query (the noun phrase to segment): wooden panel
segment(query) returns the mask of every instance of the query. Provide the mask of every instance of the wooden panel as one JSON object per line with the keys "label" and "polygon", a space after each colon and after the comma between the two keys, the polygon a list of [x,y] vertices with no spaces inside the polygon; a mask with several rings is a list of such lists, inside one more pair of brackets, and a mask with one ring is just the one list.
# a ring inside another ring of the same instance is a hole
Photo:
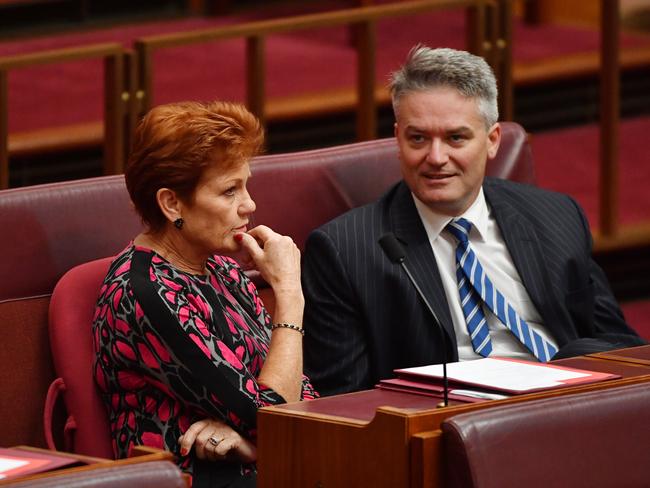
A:
{"label": "wooden panel", "polygon": [[[630,384],[650,382],[650,367],[647,374],[600,383],[517,396],[504,400],[467,404],[453,404],[446,408],[434,408],[439,399],[426,397],[404,393],[398,394],[401,407],[375,407],[379,393],[373,390],[260,409],[258,415],[258,484],[259,488],[316,486],[324,488],[368,486],[379,487],[441,486],[441,466],[444,461],[440,435],[436,434],[445,419],[457,414],[485,408],[608,388]],[[374,410],[373,420],[362,420]],[[386,402],[393,402],[396,397],[386,396]],[[601,360],[601,364],[606,365],[612,361]]]}
{"label": "wooden panel", "polygon": [[[310,418],[295,418],[287,415],[271,416],[262,411],[258,418],[258,428],[265,433],[258,437],[258,453],[275,451],[278,455],[273,459],[265,455],[258,456],[258,487],[268,487],[301,488],[307,486],[337,487],[358,486],[387,487],[409,486],[408,428],[409,418],[405,415],[378,412],[374,420],[366,427],[333,420],[320,421]],[[311,453],[296,459],[296,452]]]}
{"label": "wooden panel", "polygon": [[0,446],[10,446],[18,444],[27,444],[39,447],[46,447],[43,429],[43,410],[46,392],[55,375],[49,344],[49,337],[47,323],[49,296],[0,302],[0,344],[2,344],[2,365],[0,369],[0,383],[2,387],[0,398],[0,418],[4,419],[0,433]]}
{"label": "wooden panel", "polygon": [[442,457],[442,442],[441,437],[442,433],[439,429],[434,431],[423,432],[413,435],[411,439],[411,487],[416,488],[425,488],[435,486],[441,486],[443,482],[443,467],[440,461]]}

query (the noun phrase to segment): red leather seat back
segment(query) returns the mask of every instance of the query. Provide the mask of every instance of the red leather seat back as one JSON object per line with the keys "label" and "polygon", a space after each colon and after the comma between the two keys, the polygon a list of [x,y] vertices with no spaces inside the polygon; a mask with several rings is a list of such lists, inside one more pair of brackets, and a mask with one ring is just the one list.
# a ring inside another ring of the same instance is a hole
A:
{"label": "red leather seat back", "polygon": [[646,383],[618,387],[604,390],[561,396],[500,407],[495,407],[451,417],[442,423],[445,454],[446,486],[453,488],[505,488],[512,487],[541,488],[561,486],[611,488],[648,486],[650,478],[650,407],[650,389]]}
{"label": "red leather seat back", "polygon": [[[249,192],[258,205],[253,219],[255,224],[264,224],[283,234],[290,235],[302,250],[309,232],[348,210],[374,201],[401,178],[397,144],[394,138],[383,139],[303,152],[258,157],[252,167],[253,178],[249,179]],[[502,122],[502,141],[496,158],[488,164],[487,175],[527,183],[534,184],[535,179],[532,155],[525,130],[518,124],[511,122]]]}
{"label": "red leather seat back", "polygon": [[65,448],[77,453],[107,458],[114,458],[110,429],[105,405],[101,398],[93,376],[94,351],[91,327],[97,299],[102,281],[105,277],[112,258],[104,258],[77,266],[67,272],[57,284],[53,292],[50,304],[49,321],[50,345],[56,372],[65,384],[64,401],[68,414],[67,427],[70,431],[71,444]]}
{"label": "red leather seat back", "polygon": [[75,265],[119,253],[142,228],[139,218],[132,208],[125,185],[123,176],[108,176],[5,190],[0,193],[0,225],[9,232],[0,241],[0,253],[3,257],[3,266],[0,275],[0,301],[10,299],[50,294],[60,277]]}
{"label": "red leather seat back", "polygon": [[[253,224],[264,224],[278,232],[291,236],[302,251],[307,237],[312,230],[353,208],[370,203],[378,198],[393,184],[401,179],[397,142],[393,137],[384,139],[296,153],[257,157],[252,166],[253,177],[249,180],[249,192],[258,205],[253,220]],[[527,134],[521,126],[512,122],[503,122],[501,145],[495,158],[488,163],[487,175],[531,184],[535,183],[534,166]],[[269,311],[274,309],[274,296],[264,283],[256,280],[262,298]]]}
{"label": "red leather seat back", "polygon": [[[60,277],[75,265],[118,253],[143,227],[132,207],[125,186],[123,176],[119,175],[3,190],[0,197],[0,224],[11,233],[11,239],[0,239],[0,253],[3,257],[3,269],[0,275],[0,301],[49,294]],[[250,181],[250,191],[257,204],[255,223],[268,225],[280,232],[291,235],[302,249],[307,235],[314,228],[350,209],[370,202],[377,198],[393,183],[399,180],[400,174],[396,141],[392,138],[308,151],[257,157],[252,164],[253,177]],[[501,147],[495,160],[488,165],[488,175],[534,183],[533,162],[525,131],[517,123],[503,122]]]}

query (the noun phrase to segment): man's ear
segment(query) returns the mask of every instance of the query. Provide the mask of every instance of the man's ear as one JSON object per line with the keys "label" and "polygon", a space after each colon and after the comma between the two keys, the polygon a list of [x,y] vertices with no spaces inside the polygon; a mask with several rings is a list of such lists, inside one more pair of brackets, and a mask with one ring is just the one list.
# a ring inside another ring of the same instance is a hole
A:
{"label": "man's ear", "polygon": [[398,145],[399,150],[398,150],[397,154],[399,162],[400,161],[402,161],[401,147],[399,137],[399,127],[398,122],[394,122],[394,137],[396,138]]}
{"label": "man's ear", "polygon": [[166,188],[160,188],[156,193],[156,199],[160,209],[164,216],[171,222],[173,222],[182,217],[182,203],[173,190]]}
{"label": "man's ear", "polygon": [[487,151],[488,159],[493,159],[496,155],[500,144],[501,138],[501,126],[497,121],[488,131],[488,149]]}

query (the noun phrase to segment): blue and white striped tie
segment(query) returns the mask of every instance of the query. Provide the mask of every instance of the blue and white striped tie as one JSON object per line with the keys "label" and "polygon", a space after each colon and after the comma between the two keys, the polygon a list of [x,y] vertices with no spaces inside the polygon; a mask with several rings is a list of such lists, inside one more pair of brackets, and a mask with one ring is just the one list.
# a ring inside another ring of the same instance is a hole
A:
{"label": "blue and white striped tie", "polygon": [[469,244],[468,237],[472,224],[465,219],[458,218],[449,223],[446,228],[458,241],[458,245],[456,249],[456,272],[461,304],[474,350],[486,358],[492,350],[487,321],[481,306],[481,300],[515,336],[522,343],[542,362],[548,362],[558,350],[547,341],[521,318],[498,290],[494,287]]}

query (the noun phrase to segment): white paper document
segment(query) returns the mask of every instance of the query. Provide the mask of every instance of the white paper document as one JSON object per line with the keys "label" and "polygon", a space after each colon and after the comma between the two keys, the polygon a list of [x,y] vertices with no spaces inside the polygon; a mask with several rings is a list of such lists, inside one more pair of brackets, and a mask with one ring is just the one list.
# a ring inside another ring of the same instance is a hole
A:
{"label": "white paper document", "polygon": [[28,464],[28,461],[25,461],[6,457],[0,456],[0,479],[7,477],[4,473],[14,469]]}
{"label": "white paper document", "polygon": [[[545,364],[502,358],[485,358],[477,360],[451,363],[447,364],[447,373],[449,380],[471,385],[476,385],[489,389],[519,392],[523,392],[556,387],[574,383],[581,383],[581,379],[602,375],[598,373],[578,370]],[[414,376],[422,378],[443,378],[443,368],[441,364],[425,366],[396,370],[397,375]]]}

